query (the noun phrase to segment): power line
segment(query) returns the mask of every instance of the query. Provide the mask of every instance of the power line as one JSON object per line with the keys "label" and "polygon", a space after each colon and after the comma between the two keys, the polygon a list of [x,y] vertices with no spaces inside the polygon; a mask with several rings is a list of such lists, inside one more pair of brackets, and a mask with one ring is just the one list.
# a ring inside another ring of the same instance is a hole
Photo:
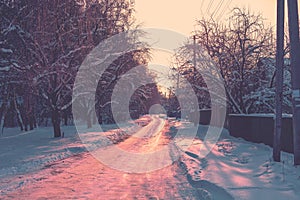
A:
{"label": "power line", "polygon": [[206,13],[207,14],[209,14],[209,12],[212,6],[213,2],[213,0],[210,0],[210,1],[207,8]]}
{"label": "power line", "polygon": [[202,0],[201,7],[200,6],[201,12],[202,16],[203,14],[203,10],[202,10],[205,0]]}
{"label": "power line", "polygon": [[204,4],[205,0],[202,0],[201,7],[202,8]]}
{"label": "power line", "polygon": [[222,17],[226,10],[229,6],[231,4],[232,0],[228,0],[226,5],[225,5],[223,9],[219,15],[217,19],[217,21],[219,21],[221,17]]}
{"label": "power line", "polygon": [[226,4],[219,15],[217,19],[217,20],[221,20],[220,19],[224,14],[227,9],[228,9],[230,4],[231,4],[232,0],[228,0]]}
{"label": "power line", "polygon": [[217,13],[218,13],[224,2],[224,0],[223,0],[219,1],[219,2],[214,11],[213,13],[212,11],[212,16],[210,17],[214,18],[212,17]]}

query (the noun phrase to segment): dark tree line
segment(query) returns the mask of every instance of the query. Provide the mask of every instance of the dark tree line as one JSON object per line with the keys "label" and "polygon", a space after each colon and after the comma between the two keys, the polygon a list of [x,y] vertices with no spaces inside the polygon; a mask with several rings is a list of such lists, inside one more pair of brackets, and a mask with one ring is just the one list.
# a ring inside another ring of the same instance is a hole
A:
{"label": "dark tree line", "polygon": [[[71,111],[73,86],[77,71],[87,54],[100,42],[114,35],[133,28],[134,16],[134,5],[126,0],[8,0],[0,2],[0,19],[0,91],[1,106],[0,115],[1,127],[12,125],[15,120],[22,130],[33,129],[37,124],[45,119],[51,118],[55,137],[61,137],[60,127],[62,118],[66,125],[72,116]],[[148,57],[147,47],[123,56],[110,65],[111,73],[116,75],[121,74],[139,64],[146,64]],[[109,91],[113,88],[115,80],[110,76],[104,78],[100,87],[98,98],[94,102],[99,108],[98,122],[102,123],[104,109],[100,105],[105,106],[109,100]],[[85,116],[89,128],[92,122],[89,116]]]}

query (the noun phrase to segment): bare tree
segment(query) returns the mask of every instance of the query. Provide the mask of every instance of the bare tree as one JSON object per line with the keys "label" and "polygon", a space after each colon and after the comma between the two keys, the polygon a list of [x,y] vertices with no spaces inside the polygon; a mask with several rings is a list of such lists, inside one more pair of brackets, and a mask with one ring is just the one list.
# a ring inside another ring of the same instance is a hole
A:
{"label": "bare tree", "polygon": [[[195,35],[197,39],[196,56],[196,64],[201,67],[201,51],[205,50],[217,65],[224,80],[227,97],[232,112],[239,113],[244,113],[264,111],[273,111],[272,99],[274,94],[273,89],[269,88],[269,83],[271,79],[270,75],[274,70],[274,66],[266,68],[271,65],[262,65],[261,62],[274,57],[273,32],[271,27],[264,25],[263,16],[254,14],[244,9],[236,8],[232,11],[227,24],[220,23],[211,18],[198,20]],[[181,51],[181,59],[192,60],[195,49],[193,45],[189,44],[184,47],[185,51]],[[263,99],[260,97],[263,92],[270,96],[272,97]],[[261,102],[261,106],[265,109],[258,108],[258,102]]]}
{"label": "bare tree", "polygon": [[120,32],[128,30],[132,26],[133,20],[133,6],[128,0],[92,0],[88,1],[64,0],[44,1],[40,0],[26,1],[28,0],[9,1],[9,0],[0,5],[5,5],[5,10],[13,11],[5,25],[7,30],[20,29],[19,33],[25,37],[20,37],[20,42],[15,45],[17,51],[12,53],[18,56],[15,63],[9,65],[21,71],[24,77],[26,85],[25,103],[28,105],[27,115],[32,110],[33,96],[44,99],[39,102],[45,102],[44,110],[50,110],[55,137],[60,137],[61,134],[60,127],[61,114],[67,110],[72,105],[72,93],[74,80],[78,69],[85,56],[101,41]]}

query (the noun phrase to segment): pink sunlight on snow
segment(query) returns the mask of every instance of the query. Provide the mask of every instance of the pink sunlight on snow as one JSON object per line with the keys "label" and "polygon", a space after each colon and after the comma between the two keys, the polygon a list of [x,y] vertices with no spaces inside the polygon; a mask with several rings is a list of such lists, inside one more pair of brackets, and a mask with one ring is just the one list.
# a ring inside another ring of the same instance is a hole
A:
{"label": "pink sunlight on snow", "polygon": [[[300,168],[293,166],[292,154],[283,153],[284,164],[271,161],[271,148],[262,144],[256,144],[232,137],[224,130],[219,141],[215,146],[210,154],[201,160],[197,156],[203,142],[199,139],[195,139],[193,143],[185,152],[174,149],[170,151],[181,156],[173,164],[151,172],[139,173],[130,173],[114,169],[102,163],[92,155],[86,151],[76,134],[73,127],[64,127],[65,137],[61,140],[52,140],[50,128],[41,128],[37,131],[18,135],[13,138],[0,138],[1,148],[11,149],[11,154],[18,155],[18,159],[7,159],[8,154],[0,154],[1,159],[7,160],[9,165],[1,166],[6,163],[1,163],[0,178],[0,199],[57,199],[58,195],[62,199],[132,199],[136,198],[149,199],[193,199],[197,196],[216,199],[259,199],[263,198],[272,199],[287,199],[296,200],[300,194]],[[148,147],[153,150],[161,148],[170,143],[170,137],[165,132],[168,126],[187,128],[194,125],[188,123],[172,122],[166,125],[161,134],[147,139],[142,142],[138,137],[119,143],[119,147],[127,151],[137,152],[148,151]],[[110,130],[102,134],[116,139],[122,133],[112,127],[106,127]],[[96,141],[99,134],[92,130],[87,135],[91,146]],[[201,126],[199,131],[204,133],[207,127]],[[9,131],[18,132],[15,128]],[[115,157],[116,161],[121,158]],[[161,137],[158,141],[156,137]]]}

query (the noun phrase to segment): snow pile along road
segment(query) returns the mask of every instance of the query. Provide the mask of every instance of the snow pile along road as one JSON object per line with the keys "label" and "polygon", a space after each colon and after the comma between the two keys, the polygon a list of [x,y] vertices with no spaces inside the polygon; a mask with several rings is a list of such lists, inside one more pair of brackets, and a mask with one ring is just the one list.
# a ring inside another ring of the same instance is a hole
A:
{"label": "snow pile along road", "polygon": [[[80,153],[87,151],[85,147],[80,139],[74,126],[62,126],[62,132],[64,132],[64,138],[53,138],[53,132],[52,127],[42,127],[32,131],[24,132],[19,131],[17,128],[5,129],[4,135],[0,139],[0,178],[3,178],[12,175],[27,173],[41,168],[56,161],[61,160]],[[103,130],[106,131],[101,133],[97,132],[93,132],[93,128],[89,129],[90,132],[84,134],[85,137],[90,139],[85,145],[91,146],[99,144],[99,135],[109,138],[111,142],[115,144],[129,137],[125,132],[118,129],[117,125],[103,125]],[[146,116],[134,122],[144,125],[150,122],[150,116]],[[134,125],[128,123],[123,125],[129,129]]]}
{"label": "snow pile along road", "polygon": [[[300,195],[300,168],[293,165],[293,154],[282,153],[282,163],[277,163],[272,161],[272,148],[263,144],[255,144],[238,138],[230,137],[228,131],[224,130],[219,141],[209,155],[203,159],[199,159],[197,155],[203,143],[200,139],[195,139],[192,146],[186,152],[182,154],[181,160],[182,164],[186,169],[188,174],[188,180],[193,186],[201,188],[201,192],[209,199],[239,199],[251,200],[252,199],[267,199],[280,200],[285,199],[294,200],[298,200]],[[202,135],[207,129],[207,127],[200,127],[197,135]],[[224,194],[223,198],[220,198],[219,194]],[[223,187],[227,192],[222,189]]]}

